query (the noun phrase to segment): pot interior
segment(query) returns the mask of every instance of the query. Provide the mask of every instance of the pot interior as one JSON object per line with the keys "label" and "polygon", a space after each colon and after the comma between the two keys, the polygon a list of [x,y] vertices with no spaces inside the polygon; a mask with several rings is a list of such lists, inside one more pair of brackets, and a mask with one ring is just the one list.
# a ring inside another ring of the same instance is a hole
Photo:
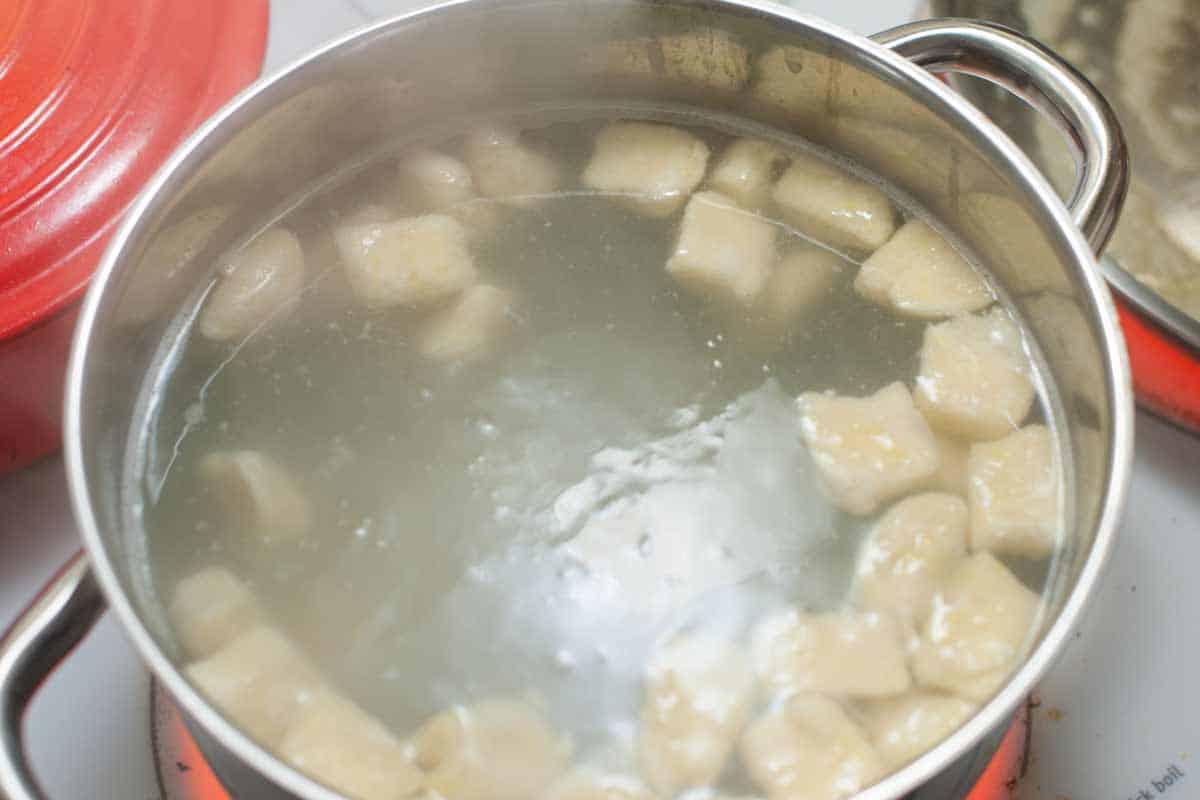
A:
{"label": "pot interior", "polygon": [[[1078,586],[1079,576],[1096,555],[1093,543],[1113,482],[1115,406],[1128,390],[1114,379],[1111,327],[1077,243],[1051,214],[1041,185],[1020,172],[992,136],[893,59],[820,26],[782,20],[775,12],[733,4],[477,2],[454,4],[371,28],[323,52],[243,97],[171,164],[112,249],[81,338],[76,382],[80,462],[94,530],[88,527],[94,556],[132,603],[154,644],[174,659],[181,653],[155,586],[149,535],[194,536],[150,523],[182,434],[197,420],[172,403],[167,384],[186,361],[186,342],[220,256],[296,209],[298,198],[338,186],[347,174],[386,157],[406,142],[441,139],[487,120],[502,119],[524,127],[608,117],[725,121],[731,129],[787,138],[793,134],[856,165],[908,203],[925,211],[981,263],[1015,315],[1029,326],[1032,362],[1044,377],[1042,413],[1059,438],[1063,455],[1062,545],[1049,571],[1046,606],[1032,653]],[[792,79],[782,97],[758,91],[771,53]],[[180,224],[207,219],[203,242],[179,237]],[[748,56],[744,67],[727,59],[730,41]],[[690,37],[692,50],[680,50],[680,37]]]}

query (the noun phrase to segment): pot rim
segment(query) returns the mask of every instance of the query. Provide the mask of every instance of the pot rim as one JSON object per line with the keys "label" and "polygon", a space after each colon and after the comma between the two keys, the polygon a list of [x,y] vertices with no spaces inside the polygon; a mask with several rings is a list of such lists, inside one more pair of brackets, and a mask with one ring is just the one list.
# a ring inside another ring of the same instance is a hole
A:
{"label": "pot rim", "polygon": [[[961,728],[924,755],[857,796],[861,800],[883,800],[900,797],[929,780],[1009,718],[1061,652],[1079,620],[1111,553],[1131,474],[1134,412],[1130,371],[1114,304],[1093,254],[1060,199],[1031,161],[985,114],[925,70],[870,39],[813,16],[796,12],[768,0],[677,0],[697,7],[756,16],[789,27],[806,27],[846,50],[858,50],[920,91],[920,100],[934,111],[965,123],[982,151],[1014,166],[1014,185],[1037,199],[1081,268],[1078,279],[1100,322],[1100,333],[1107,369],[1105,390],[1111,407],[1111,458],[1092,544],[1075,584],[1040,641],[995,696],[985,703]],[[88,344],[105,289],[120,267],[125,246],[164,187],[218,129],[261,96],[314,63],[333,57],[369,36],[414,19],[477,7],[529,0],[445,0],[430,6],[362,26],[305,54],[248,87],[199,127],[172,155],[143,189],[109,242],[82,307],[69,361],[64,412],[65,463],[73,510],[97,580],[143,661],[189,715],[222,745],[279,787],[307,800],[342,800],[341,796],[299,772],[225,719],[187,680],[155,640],[122,587],[101,536],[88,485],[82,443],[82,402]]]}

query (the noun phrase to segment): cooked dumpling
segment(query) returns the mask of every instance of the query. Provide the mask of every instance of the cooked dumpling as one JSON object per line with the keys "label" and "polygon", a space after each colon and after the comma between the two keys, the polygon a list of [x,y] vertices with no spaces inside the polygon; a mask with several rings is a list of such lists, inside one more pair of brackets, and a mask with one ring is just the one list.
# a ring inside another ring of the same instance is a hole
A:
{"label": "cooked dumpling", "polygon": [[298,303],[305,285],[304,255],[297,236],[282,228],[273,228],[263,233],[220,265],[218,282],[205,303],[198,322],[200,334],[211,341],[243,340],[272,319],[288,314]]}
{"label": "cooked dumpling", "polygon": [[1059,518],[1060,473],[1050,431],[1044,425],[1030,425],[997,441],[976,444],[971,449],[968,461],[968,497],[970,505],[970,536],[972,549],[1039,559],[1049,556],[1056,546]]}
{"label": "cooked dumpling", "polygon": [[447,215],[430,214],[384,223],[342,227],[336,231],[335,237],[348,281],[360,301],[370,308],[405,306],[418,309],[430,307],[446,301],[476,281],[477,274],[467,241],[466,231],[457,220]]}
{"label": "cooked dumpling", "polygon": [[503,127],[494,126],[480,129],[467,136],[463,148],[464,157],[474,179],[476,188],[484,197],[503,200],[509,204],[524,207],[535,205],[560,188],[562,171],[551,158],[524,144],[517,132]]}
{"label": "cooked dumpling", "polygon": [[897,698],[862,702],[857,709],[860,717],[886,767],[890,770],[898,769],[929,750],[959,727],[976,710],[974,705],[956,696],[933,692],[917,691]]}
{"label": "cooked dumpling", "polygon": [[881,190],[833,165],[810,155],[796,153],[791,165],[774,187],[772,195],[781,217],[810,237],[833,248],[858,253],[871,253],[888,241],[895,229],[895,215],[889,199]]}
{"label": "cooked dumpling", "polygon": [[945,576],[967,553],[968,511],[966,501],[955,495],[931,492],[908,497],[895,504],[882,515],[861,547],[855,574],[854,595],[858,607],[889,613],[911,623],[921,623],[929,613],[932,599]]}
{"label": "cooked dumpling", "polygon": [[268,746],[277,746],[292,723],[325,690],[322,681],[305,659],[282,634],[270,627],[258,626],[238,636],[206,659],[191,664],[184,669],[192,683],[234,723],[255,740]]}
{"label": "cooked dumpling", "polygon": [[527,800],[538,797],[565,770],[571,750],[535,708],[523,702],[499,699],[485,701],[469,707],[457,706],[434,717],[425,723],[414,737],[413,744],[417,765],[427,773],[427,786],[446,800]]}
{"label": "cooked dumpling", "polygon": [[972,700],[985,700],[1001,685],[1015,665],[1030,634],[1038,607],[1038,597],[988,552],[969,556],[952,572],[934,597],[932,610],[923,628],[920,642],[912,657],[913,672],[919,684],[955,693]]}
{"label": "cooked dumpling", "polygon": [[920,366],[914,397],[918,407],[932,426],[951,436],[973,440],[996,439],[1018,428],[1029,413],[1035,399],[1035,389],[1030,376],[1030,366],[1019,329],[1003,309],[996,309],[984,315],[965,315],[927,327],[920,353]]}
{"label": "cooked dumpling", "polygon": [[731,198],[746,209],[759,210],[769,201],[772,185],[791,159],[781,148],[772,143],[755,139],[738,139],[726,148],[710,172],[708,183],[715,190]]}
{"label": "cooked dumpling", "polygon": [[899,694],[910,688],[911,680],[907,667],[903,636],[900,626],[885,614],[840,612],[812,614],[790,610],[767,619],[755,631],[752,651],[759,674],[768,686],[780,689],[817,692],[860,697],[881,697]]}
{"label": "cooked dumpling", "polygon": [[836,281],[846,264],[845,259],[825,249],[815,246],[801,246],[782,257],[772,270],[754,306],[738,315],[738,324],[741,329],[764,343],[778,345],[805,317],[821,307],[822,303],[830,298]]}
{"label": "cooked dumpling", "polygon": [[402,743],[377,720],[349,700],[326,692],[307,704],[290,726],[279,747],[280,756],[309,776],[355,800],[399,800],[413,795],[421,788],[424,778],[422,772],[410,761]]}
{"label": "cooked dumpling", "polygon": [[[441,212],[451,215],[463,223],[469,233],[482,233],[491,231],[499,221],[496,206],[480,198],[470,171],[461,160],[426,147],[408,153],[399,160],[397,167],[400,198],[405,204],[425,212]],[[384,220],[363,220],[369,222]]]}
{"label": "cooked dumpling", "polygon": [[749,712],[754,690],[753,671],[744,656],[728,643],[707,637],[689,637],[670,643],[655,654],[647,667],[637,755],[643,775],[655,790],[665,796],[673,796],[683,789],[710,784],[721,773]]}
{"label": "cooked dumpling", "polygon": [[993,294],[981,275],[937,232],[923,221],[913,220],[901,227],[890,240],[863,262],[854,284],[856,291],[866,298],[906,316],[929,319],[939,319],[982,309],[994,300]]}
{"label": "cooked dumpling", "polygon": [[770,276],[775,259],[775,226],[760,216],[740,208],[728,198],[715,192],[696,193],[687,204],[675,250],[665,266],[668,272],[678,283],[692,293],[730,305],[745,308],[754,304]]}
{"label": "cooked dumpling", "polygon": [[691,133],[668,125],[639,122],[619,122],[607,126],[597,136],[592,157],[582,177],[583,185],[600,192],[614,194],[619,201],[636,211],[649,217],[667,217],[679,210],[703,178],[709,154],[707,145]]}
{"label": "cooked dumpling", "polygon": [[247,630],[258,625],[262,620],[262,611],[256,599],[243,582],[230,571],[222,567],[207,567],[180,581],[176,586],[168,611],[172,627],[186,654],[194,659],[208,656]]}
{"label": "cooked dumpling", "polygon": [[842,800],[871,785],[885,773],[884,766],[865,733],[836,701],[818,694],[802,693],[792,697],[781,706],[766,713],[748,727],[740,741],[740,756],[755,784],[765,791],[769,800]]}
{"label": "cooked dumpling", "polygon": [[424,322],[418,337],[418,349],[424,357],[438,362],[472,361],[485,357],[501,345],[513,332],[519,323],[518,302],[515,293],[487,284],[478,284],[465,290],[452,304]]}
{"label": "cooked dumpling", "polygon": [[262,452],[253,450],[211,452],[199,462],[199,472],[237,527],[248,534],[266,542],[298,539],[309,531],[312,521],[312,510],[308,499],[292,475],[274,459]]}
{"label": "cooked dumpling", "polygon": [[802,436],[819,470],[824,485],[834,502],[848,512],[860,515],[872,514],[883,503],[920,486],[937,472],[939,464],[938,445],[928,426],[916,409],[907,388],[897,381],[867,397],[859,398],[807,392],[799,398]]}

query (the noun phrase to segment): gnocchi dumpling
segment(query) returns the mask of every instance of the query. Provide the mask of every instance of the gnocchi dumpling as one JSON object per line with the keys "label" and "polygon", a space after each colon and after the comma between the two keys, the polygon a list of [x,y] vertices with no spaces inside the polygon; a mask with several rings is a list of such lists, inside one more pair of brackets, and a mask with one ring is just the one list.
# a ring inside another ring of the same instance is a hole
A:
{"label": "gnocchi dumpling", "polygon": [[860,549],[855,574],[854,592],[858,607],[894,614],[899,619],[918,624],[924,621],[930,610],[932,599],[944,577],[967,553],[968,507],[962,498],[951,494],[931,492],[905,498],[888,509],[875,525]]}
{"label": "gnocchi dumpling", "polygon": [[518,300],[513,292],[487,284],[476,284],[463,292],[452,304],[425,321],[418,335],[418,349],[423,357],[437,362],[473,361],[486,356],[502,344],[514,331],[519,323]]}
{"label": "gnocchi dumpling", "polygon": [[414,206],[424,212],[440,212],[453,216],[465,225],[469,233],[481,233],[493,230],[500,221],[496,206],[479,197],[472,174],[465,164],[456,158],[432,149],[424,148],[410,152],[401,158],[397,166],[401,199],[408,205]]}
{"label": "gnocchi dumpling", "polygon": [[860,294],[878,304],[907,316],[929,319],[937,319],[982,309],[994,300],[993,294],[981,275],[936,231],[923,221],[914,219],[901,227],[890,240],[864,261],[854,282],[854,288]]}
{"label": "gnocchi dumpling", "polygon": [[289,727],[279,747],[280,756],[309,776],[355,800],[399,800],[413,795],[422,787],[424,775],[410,760],[402,743],[378,721],[349,700],[327,692],[318,696],[306,706]]}
{"label": "gnocchi dumpling", "polygon": [[939,463],[938,445],[926,422],[917,410],[906,386],[896,381],[868,397],[860,398],[808,392],[799,397],[801,433],[828,493],[837,505],[853,515],[873,514],[882,503],[918,488],[938,471]]}
{"label": "gnocchi dumpling", "polygon": [[550,157],[528,146],[521,141],[519,133],[507,128],[494,126],[480,129],[467,136],[463,146],[464,157],[474,179],[477,190],[485,197],[503,200],[509,204],[524,207],[533,206],[561,187],[561,170]]}
{"label": "gnocchi dumpling", "polygon": [[443,214],[430,214],[391,222],[341,227],[334,234],[349,284],[361,302],[372,309],[402,306],[423,309],[440,304],[477,281],[478,275],[469,248],[465,229],[457,219]]}
{"label": "gnocchi dumpling", "polygon": [[760,209],[769,201],[772,186],[791,159],[779,146],[766,141],[754,139],[738,139],[726,148],[710,172],[708,183],[714,190],[731,198],[743,207],[749,209]]}
{"label": "gnocchi dumpling", "polygon": [[628,776],[616,774],[608,774],[585,768],[578,768],[554,783],[546,793],[546,800],[655,800],[655,795],[639,781]]}
{"label": "gnocchi dumpling", "polygon": [[887,769],[892,770],[900,768],[931,749],[959,727],[975,710],[975,705],[955,696],[935,692],[917,691],[898,698],[866,701],[858,705],[858,713]]}
{"label": "gnocchi dumpling", "polygon": [[168,610],[168,617],[184,651],[189,657],[200,658],[210,655],[245,631],[261,623],[263,615],[257,600],[242,581],[230,571],[222,567],[207,567],[180,581],[175,588]]}
{"label": "gnocchi dumpling", "polygon": [[652,787],[663,796],[673,796],[683,789],[710,784],[720,775],[735,744],[736,737],[746,720],[754,694],[754,673],[743,655],[728,643],[704,635],[679,638],[657,651],[647,665],[638,746],[638,759],[643,775]]}
{"label": "gnocchi dumpling", "polygon": [[1030,376],[1030,366],[1020,331],[1004,310],[998,308],[984,315],[968,314],[929,326],[924,335],[914,396],[918,407],[933,427],[951,436],[972,440],[996,439],[1017,429],[1029,413],[1035,398],[1035,388]]}
{"label": "gnocchi dumpling", "polygon": [[823,248],[812,245],[796,249],[780,259],[771,272],[754,306],[738,316],[738,324],[742,329],[769,344],[780,344],[782,338],[796,327],[797,323],[828,299],[846,262],[839,256]]}
{"label": "gnocchi dumpling", "polygon": [[219,277],[199,316],[198,326],[202,337],[220,342],[244,339],[270,320],[289,313],[298,303],[305,287],[305,259],[300,243],[294,234],[284,228],[271,228],[219,265]]}
{"label": "gnocchi dumpling", "polygon": [[971,443],[955,439],[935,431],[934,435],[937,442],[940,456],[940,464],[938,470],[927,483],[925,489],[951,493],[966,497],[967,493],[967,464]]}
{"label": "gnocchi dumpling", "polygon": [[286,468],[267,454],[255,450],[215,451],[199,461],[199,474],[211,489],[227,513],[241,530],[265,542],[297,539],[308,532],[312,523],[312,506],[300,486]]}
{"label": "gnocchi dumpling", "polygon": [[446,800],[526,800],[539,797],[565,769],[570,756],[570,747],[532,706],[519,701],[495,698],[469,707],[456,706],[428,720],[416,734],[412,742],[416,763],[426,774],[427,786]]}
{"label": "gnocchi dumpling", "polygon": [[245,632],[205,659],[185,667],[185,674],[196,687],[241,729],[258,742],[274,747],[281,742],[290,725],[324,690],[321,679],[288,639],[271,627],[260,625]]}
{"label": "gnocchi dumpling", "polygon": [[692,293],[746,309],[755,303],[770,276],[775,259],[775,226],[760,216],[740,208],[728,198],[715,192],[705,191],[692,196],[685,210],[675,250],[666,265],[667,272],[682,286]]}
{"label": "gnocchi dumpling", "polygon": [[668,125],[640,122],[618,122],[605,127],[597,136],[593,154],[582,176],[582,183],[590,189],[615,195],[617,200],[641,214],[652,217],[668,217],[682,207],[704,176],[709,154],[707,145],[691,133]]}
{"label": "gnocchi dumpling", "polygon": [[753,721],[740,740],[740,756],[752,780],[766,793],[769,800],[842,800],[873,784],[885,773],[884,764],[865,733],[837,701],[815,693],[800,693]]}
{"label": "gnocchi dumpling", "polygon": [[895,213],[887,196],[878,188],[814,156],[798,153],[793,155],[791,165],[775,185],[772,195],[781,218],[814,239],[833,248],[858,253],[871,253],[886,243],[895,230]]}
{"label": "gnocchi dumpling", "polygon": [[997,441],[977,444],[971,448],[967,469],[970,512],[971,549],[1038,559],[1048,557],[1055,548],[1059,523],[1059,502],[1060,474],[1050,431],[1045,425],[1029,425]]}
{"label": "gnocchi dumpling", "polygon": [[1039,607],[1038,597],[990,553],[980,552],[967,557],[949,575],[934,597],[932,609],[911,660],[914,675],[920,685],[951,692],[978,702],[988,698],[1004,681],[1016,663],[1029,636]]}
{"label": "gnocchi dumpling", "polygon": [[768,686],[791,691],[809,691],[858,697],[884,697],[902,693],[910,687],[911,679],[907,667],[903,631],[890,616],[877,613],[803,613],[790,609],[760,623],[754,634],[752,648],[753,658],[759,674]]}

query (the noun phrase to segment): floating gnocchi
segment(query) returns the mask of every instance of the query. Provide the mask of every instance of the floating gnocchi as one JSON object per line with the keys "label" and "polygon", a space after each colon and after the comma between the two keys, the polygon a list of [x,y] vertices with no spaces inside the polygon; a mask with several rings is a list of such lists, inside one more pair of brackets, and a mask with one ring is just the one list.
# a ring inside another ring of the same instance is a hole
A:
{"label": "floating gnocchi", "polygon": [[260,605],[243,581],[225,567],[207,567],[180,581],[175,588],[168,610],[169,619],[184,651],[189,657],[198,658],[209,656],[242,633],[262,622],[263,615]]}
{"label": "floating gnocchi", "polygon": [[284,228],[271,228],[219,265],[217,282],[202,310],[198,322],[199,331],[204,338],[220,342],[243,340],[271,321],[288,314],[297,306],[303,293],[306,277],[303,251],[296,236]]}
{"label": "floating gnocchi", "polygon": [[782,257],[772,270],[755,304],[737,316],[736,325],[758,344],[779,346],[786,335],[797,328],[798,324],[830,299],[837,281],[846,264],[845,260],[830,251],[814,246],[801,246]]}
{"label": "floating gnocchi", "polygon": [[725,149],[709,174],[708,183],[714,190],[731,198],[744,208],[755,210],[761,209],[769,202],[772,186],[789,163],[790,157],[783,149],[772,143],[755,139],[738,139]]}
{"label": "floating gnocchi", "polygon": [[411,761],[402,743],[378,721],[349,700],[330,693],[323,693],[307,704],[290,725],[279,747],[279,756],[309,776],[355,800],[400,800],[414,795],[424,784],[424,775]]}
{"label": "floating gnocchi", "polygon": [[418,335],[418,349],[423,357],[437,362],[474,361],[487,356],[499,347],[513,334],[519,323],[519,301],[513,292],[487,284],[476,284],[463,292],[452,305],[438,312],[424,323]]}
{"label": "floating gnocchi", "polygon": [[801,434],[821,475],[824,486],[835,503],[850,514],[871,515],[883,503],[918,488],[935,474],[939,467],[938,442],[915,406],[907,387],[896,381],[868,397],[859,398],[807,392],[799,397]]}
{"label": "floating gnocchi", "polygon": [[527,800],[541,795],[567,768],[571,747],[554,730],[539,712],[526,703],[505,699],[485,700],[473,706],[457,706],[434,717],[424,724],[413,738],[415,762],[426,774],[426,786],[446,800]]}
{"label": "floating gnocchi", "polygon": [[958,728],[976,710],[974,705],[958,697],[935,692],[918,691],[898,698],[862,702],[856,710],[887,769],[892,770],[900,768],[931,749]]}
{"label": "floating gnocchi", "polygon": [[620,122],[609,125],[597,135],[593,154],[582,176],[583,185],[596,191],[611,194],[626,206],[646,216],[659,218],[670,216],[680,209],[703,179],[710,151],[703,141],[687,131],[663,124],[639,122]]}
{"label": "floating gnocchi", "polygon": [[994,302],[994,296],[981,275],[936,231],[923,221],[913,220],[902,226],[891,239],[863,262],[853,285],[859,294],[902,315],[927,319],[939,319],[982,309]]}
{"label": "floating gnocchi", "polygon": [[532,207],[560,188],[562,178],[559,166],[549,157],[523,143],[518,132],[507,128],[496,126],[483,128],[468,134],[463,146],[464,157],[472,175],[477,189],[484,197],[498,199],[519,207]]}
{"label": "floating gnocchi", "polygon": [[885,766],[866,734],[839,703],[820,694],[800,693],[760,717],[749,726],[739,742],[741,759],[753,781],[767,794],[768,800],[843,800],[868,787],[885,774]]}
{"label": "floating gnocchi", "polygon": [[[462,161],[446,154],[429,148],[423,148],[408,153],[399,160],[397,167],[400,199],[407,205],[415,205],[420,211],[445,213],[457,219],[466,227],[469,234],[480,235],[492,232],[500,220],[496,206],[479,197],[471,172]],[[387,220],[363,220],[363,222],[381,222]]]}
{"label": "floating gnocchi", "polygon": [[913,654],[911,663],[914,676],[921,685],[950,692],[974,701],[983,701],[1001,686],[1015,665],[1031,632],[1038,607],[1038,597],[991,554],[982,551],[966,558],[949,575],[934,597],[932,610],[923,628],[920,642]]}
{"label": "floating gnocchi", "polygon": [[341,227],[334,234],[349,284],[360,301],[370,308],[410,307],[416,309],[426,309],[443,303],[477,281],[478,277],[465,229],[458,220],[443,214],[430,214],[391,222]]}
{"label": "floating gnocchi", "polygon": [[216,451],[205,456],[199,464],[199,473],[237,527],[248,534],[266,543],[299,539],[309,532],[312,522],[312,508],[300,485],[284,466],[267,454],[256,450]]}
{"label": "floating gnocchi", "polygon": [[207,658],[185,667],[187,678],[234,723],[256,741],[268,746],[278,747],[289,727],[325,689],[318,675],[288,639],[270,626],[259,625],[236,637]]}
{"label": "floating gnocchi", "polygon": [[653,656],[647,668],[638,747],[638,760],[643,774],[653,788],[663,796],[673,796],[685,789],[709,785],[721,773],[750,710],[754,689],[754,673],[740,653],[729,644],[709,637],[687,637],[668,644]]}
{"label": "floating gnocchi", "polygon": [[755,631],[752,652],[759,675],[769,687],[793,691],[808,691],[855,697],[887,697],[905,692],[911,685],[906,659],[904,637],[900,626],[886,614],[838,612],[813,614],[790,610],[767,619]]}
{"label": "floating gnocchi", "polygon": [[675,250],[666,266],[667,272],[682,286],[694,294],[746,309],[755,303],[771,275],[775,259],[775,226],[763,218],[736,206],[730,199],[715,192],[705,191],[693,196],[685,209]]}
{"label": "floating gnocchi", "polygon": [[1030,425],[997,441],[977,444],[971,448],[967,466],[968,496],[970,507],[970,537],[972,549],[1037,559],[1047,558],[1055,550],[1059,521],[1059,496],[1061,480],[1051,433],[1045,425]]}
{"label": "floating gnocchi", "polygon": [[1020,331],[1004,310],[996,309],[984,315],[964,315],[928,327],[924,335],[914,397],[918,407],[932,426],[952,437],[973,440],[996,439],[1017,429],[1029,414],[1037,394],[1030,375],[1031,370]]}
{"label": "floating gnocchi", "polygon": [[850,251],[857,254],[872,253],[887,242],[895,230],[895,213],[887,196],[877,187],[852,175],[840,168],[808,154],[795,153],[790,166],[773,188],[772,196],[781,218],[815,240],[839,250]]}

